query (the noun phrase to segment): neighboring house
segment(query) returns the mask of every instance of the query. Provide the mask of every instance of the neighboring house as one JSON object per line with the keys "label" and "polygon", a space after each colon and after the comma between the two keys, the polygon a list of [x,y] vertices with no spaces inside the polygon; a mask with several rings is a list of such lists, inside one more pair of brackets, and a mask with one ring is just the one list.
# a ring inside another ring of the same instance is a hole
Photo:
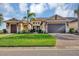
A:
{"label": "neighboring house", "polygon": [[58,15],[53,16],[48,18],[36,18],[35,20],[31,20],[29,23],[27,20],[18,20],[14,18],[13,18],[4,22],[6,22],[6,29],[8,33],[16,33],[21,32],[25,30],[26,31],[28,31],[32,29],[39,30],[40,29],[48,33],[59,33],[68,32],[70,27],[71,27],[70,23],[71,25],[72,21],[74,18],[62,17]]}

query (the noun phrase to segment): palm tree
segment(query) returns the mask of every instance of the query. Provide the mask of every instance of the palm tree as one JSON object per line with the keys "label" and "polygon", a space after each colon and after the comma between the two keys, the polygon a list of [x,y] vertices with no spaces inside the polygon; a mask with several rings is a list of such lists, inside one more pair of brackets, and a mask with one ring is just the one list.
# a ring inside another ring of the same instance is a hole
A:
{"label": "palm tree", "polygon": [[77,8],[74,12],[76,13],[78,21],[78,30],[77,30],[79,34],[79,4]]}
{"label": "palm tree", "polygon": [[1,26],[3,19],[3,15],[1,13],[0,15],[0,26]]}
{"label": "palm tree", "polygon": [[33,19],[35,19],[36,14],[32,12],[29,11],[31,10],[27,10],[27,20],[30,21]]}

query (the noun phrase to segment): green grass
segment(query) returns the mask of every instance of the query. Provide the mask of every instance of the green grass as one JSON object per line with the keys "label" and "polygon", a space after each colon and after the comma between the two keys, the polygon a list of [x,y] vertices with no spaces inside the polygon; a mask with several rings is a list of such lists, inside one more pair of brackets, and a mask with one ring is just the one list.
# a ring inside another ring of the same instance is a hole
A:
{"label": "green grass", "polygon": [[46,34],[0,34],[0,47],[24,47],[37,46],[39,47],[42,46],[40,47],[45,46],[55,46],[56,42],[56,38],[57,37]]}

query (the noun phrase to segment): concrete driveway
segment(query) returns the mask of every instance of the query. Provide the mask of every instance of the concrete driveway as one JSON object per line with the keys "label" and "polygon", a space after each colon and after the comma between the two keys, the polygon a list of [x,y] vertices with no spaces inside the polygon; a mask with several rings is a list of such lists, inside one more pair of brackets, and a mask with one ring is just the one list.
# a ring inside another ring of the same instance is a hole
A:
{"label": "concrete driveway", "polygon": [[52,33],[54,34],[51,33],[50,35],[55,35],[57,38],[56,42],[57,40],[56,45],[56,47],[59,48],[79,48],[79,35],[69,34],[57,33]]}

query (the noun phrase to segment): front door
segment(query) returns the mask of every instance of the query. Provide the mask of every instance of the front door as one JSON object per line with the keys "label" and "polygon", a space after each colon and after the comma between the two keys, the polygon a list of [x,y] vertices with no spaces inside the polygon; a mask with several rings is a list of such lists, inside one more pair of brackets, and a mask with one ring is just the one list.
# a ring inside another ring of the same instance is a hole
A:
{"label": "front door", "polygon": [[17,28],[16,24],[12,24],[11,27],[11,33],[16,33],[17,32]]}

